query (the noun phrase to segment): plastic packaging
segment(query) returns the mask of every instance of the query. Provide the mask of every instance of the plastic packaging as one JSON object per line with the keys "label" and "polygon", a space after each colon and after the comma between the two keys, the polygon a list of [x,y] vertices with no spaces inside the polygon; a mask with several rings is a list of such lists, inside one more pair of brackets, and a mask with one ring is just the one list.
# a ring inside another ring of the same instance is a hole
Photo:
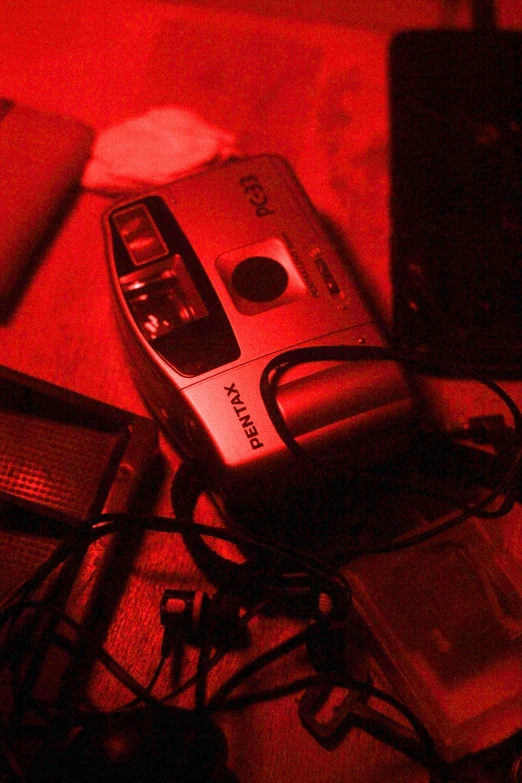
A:
{"label": "plastic packaging", "polygon": [[369,629],[375,655],[401,699],[425,725],[442,757],[451,762],[469,753],[476,752],[506,739],[522,727],[522,569],[513,556],[503,548],[498,537],[491,537],[479,522],[465,524],[461,529],[400,552],[364,558],[351,564],[346,574],[353,588],[355,606]]}

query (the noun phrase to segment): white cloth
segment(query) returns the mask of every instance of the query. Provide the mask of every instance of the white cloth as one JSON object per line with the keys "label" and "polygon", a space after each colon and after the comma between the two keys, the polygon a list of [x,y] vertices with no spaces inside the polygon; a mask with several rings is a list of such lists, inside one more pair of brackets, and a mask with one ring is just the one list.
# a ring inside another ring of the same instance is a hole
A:
{"label": "white cloth", "polygon": [[150,109],[144,114],[124,121],[101,131],[94,143],[91,160],[87,165],[82,180],[83,188],[109,194],[115,194],[136,192],[148,187],[165,184],[180,176],[194,172],[213,162],[222,161],[238,153],[235,136],[208,123],[194,111],[180,106],[166,106]]}

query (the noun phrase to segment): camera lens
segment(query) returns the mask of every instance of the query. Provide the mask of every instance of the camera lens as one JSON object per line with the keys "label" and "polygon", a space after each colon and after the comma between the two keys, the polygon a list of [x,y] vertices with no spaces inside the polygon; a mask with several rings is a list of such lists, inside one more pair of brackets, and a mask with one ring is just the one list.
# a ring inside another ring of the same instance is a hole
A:
{"label": "camera lens", "polygon": [[252,256],[240,262],[233,271],[231,281],[234,288],[240,296],[249,301],[257,303],[262,303],[272,301],[283,294],[288,284],[288,275],[286,269],[278,262],[271,258],[263,256]]}

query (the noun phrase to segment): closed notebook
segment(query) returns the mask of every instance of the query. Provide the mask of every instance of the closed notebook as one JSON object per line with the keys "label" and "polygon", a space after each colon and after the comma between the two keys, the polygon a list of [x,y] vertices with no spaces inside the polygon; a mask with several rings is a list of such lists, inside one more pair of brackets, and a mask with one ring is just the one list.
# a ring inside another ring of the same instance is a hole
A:
{"label": "closed notebook", "polygon": [[34,252],[50,231],[67,198],[78,184],[85,165],[89,158],[94,136],[93,130],[79,121],[47,113],[6,100],[0,100],[0,311],[8,306],[11,295],[23,278]]}

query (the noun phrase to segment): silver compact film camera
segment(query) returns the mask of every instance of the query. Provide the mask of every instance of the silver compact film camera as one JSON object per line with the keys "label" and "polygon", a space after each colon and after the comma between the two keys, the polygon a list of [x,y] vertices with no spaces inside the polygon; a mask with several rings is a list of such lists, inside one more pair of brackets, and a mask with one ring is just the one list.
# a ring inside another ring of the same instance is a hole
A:
{"label": "silver compact film camera", "polygon": [[[285,443],[260,391],[260,379],[269,362],[290,349],[323,346],[385,346],[383,339],[349,272],[288,163],[278,156],[261,155],[236,160],[115,204],[104,217],[112,279],[122,326],[139,388],[150,407],[182,452],[206,465],[215,489],[235,503],[268,499],[305,479],[304,462]],[[400,367],[391,360],[296,362],[279,372],[274,399],[280,419],[299,446],[313,457],[340,464],[368,465],[400,447],[411,416],[411,396]]]}

